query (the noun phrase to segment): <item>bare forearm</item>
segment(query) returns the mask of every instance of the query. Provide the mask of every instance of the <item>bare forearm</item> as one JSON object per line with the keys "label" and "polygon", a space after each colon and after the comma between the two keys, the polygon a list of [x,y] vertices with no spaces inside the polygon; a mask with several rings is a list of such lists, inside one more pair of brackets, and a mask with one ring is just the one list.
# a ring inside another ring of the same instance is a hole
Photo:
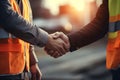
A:
{"label": "bare forearm", "polygon": [[30,66],[35,65],[38,61],[37,57],[34,50],[34,46],[32,45],[30,45],[29,54],[30,52]]}

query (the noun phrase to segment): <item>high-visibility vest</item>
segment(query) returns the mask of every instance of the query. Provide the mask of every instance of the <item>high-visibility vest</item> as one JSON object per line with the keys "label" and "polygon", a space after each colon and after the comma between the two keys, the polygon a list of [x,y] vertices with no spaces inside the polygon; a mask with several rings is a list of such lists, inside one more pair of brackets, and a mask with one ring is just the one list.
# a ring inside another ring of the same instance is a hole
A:
{"label": "high-visibility vest", "polygon": [[108,69],[112,69],[117,68],[120,66],[120,0],[109,0],[109,7],[108,5],[109,9],[109,27],[108,38],[107,53],[106,65]]}
{"label": "high-visibility vest", "polygon": [[[9,33],[2,29],[2,27],[0,27],[0,75],[5,74],[18,74],[22,72],[23,72],[23,71],[26,65],[26,69],[29,70],[29,44],[17,38]],[[18,3],[17,4],[16,0],[9,0],[14,11],[23,16],[27,21],[31,21],[32,20],[31,17],[32,13],[31,15],[31,10],[30,5],[28,0],[21,0],[22,2],[23,7],[22,8],[23,12],[22,10],[23,13],[21,13]],[[10,20],[12,20],[11,18]]]}

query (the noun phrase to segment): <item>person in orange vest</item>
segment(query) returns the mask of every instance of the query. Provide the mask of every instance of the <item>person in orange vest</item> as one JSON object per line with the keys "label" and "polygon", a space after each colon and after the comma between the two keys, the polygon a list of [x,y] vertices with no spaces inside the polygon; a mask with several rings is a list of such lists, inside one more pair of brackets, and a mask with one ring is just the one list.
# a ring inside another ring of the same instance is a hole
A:
{"label": "person in orange vest", "polygon": [[[0,70],[0,80],[16,80],[20,79],[19,80],[23,78],[24,80],[27,76],[27,74],[28,73],[20,73],[24,71],[24,72],[28,72],[29,71],[29,67],[30,67],[31,75],[32,73],[32,78],[34,77],[35,79],[40,80],[41,78],[41,73],[39,68],[37,64],[38,60],[36,58],[33,48],[33,47],[32,45],[31,47],[28,43],[24,42],[23,41],[8,33],[1,28],[0,29],[0,46],[1,44],[0,49],[0,61],[1,65]],[[18,8],[16,3],[12,0],[10,2],[13,7],[14,10],[20,14],[21,13]],[[30,21],[29,14],[27,10],[25,13],[21,14],[26,20]],[[30,55],[30,59],[29,58],[28,52]],[[26,49],[27,50],[23,50],[22,48]],[[29,62],[29,60],[30,61],[30,65]],[[26,74],[26,76],[24,76],[25,74]],[[30,48],[28,47],[30,46]]]}
{"label": "person in orange vest", "polygon": [[[70,51],[74,51],[93,42],[94,42],[104,37],[107,32],[108,34],[108,41],[107,48],[106,65],[107,69],[111,71],[112,75],[112,80],[120,80],[120,0],[103,0],[103,2],[101,6],[100,6],[98,10],[95,18],[88,24],[81,29],[75,32],[71,33],[67,35],[69,39],[70,45]],[[59,33],[55,33],[54,36],[54,38],[59,38],[59,37],[63,39],[64,41],[66,36],[63,34]],[[50,52],[51,51],[46,49],[46,51],[50,53]]]}
{"label": "person in orange vest", "polygon": [[[59,55],[61,55],[67,51],[68,51],[69,45],[66,43],[61,39],[53,39],[52,34],[49,34],[43,30],[39,28],[38,27],[38,26],[31,24],[32,20],[31,10],[29,2],[29,0],[0,0],[0,64],[1,62],[0,71],[0,80],[25,80],[25,75],[27,74],[23,72],[27,72],[31,71],[33,80],[40,80],[40,78],[41,74],[37,64],[37,60],[35,60],[33,49],[30,45],[29,43],[33,44],[38,46],[40,47],[47,46],[51,48],[49,49],[56,50],[60,53],[49,54],[50,55],[54,57],[55,57],[56,54]],[[63,46],[67,49],[62,48]],[[26,42],[30,42],[28,43]]]}
{"label": "person in orange vest", "polygon": [[[63,46],[67,48],[68,51],[68,47],[69,45],[64,42],[60,39],[59,40],[57,39],[53,39],[52,34],[49,34],[45,31],[39,28],[41,27],[37,26],[26,20],[19,14],[17,13],[19,12],[14,11],[15,10],[11,8],[15,5],[11,6],[11,5],[9,1],[11,0],[0,0],[0,23],[1,27],[0,28],[2,28],[6,31],[25,41],[34,45],[36,45],[40,47],[51,46],[52,51],[53,50],[57,50],[60,54],[58,55],[62,55],[64,53],[65,55],[66,50],[62,48]],[[48,54],[50,55],[54,57],[52,54]],[[26,5],[25,2],[24,5]],[[26,9],[28,8],[27,6]],[[24,14],[24,9],[23,12]],[[50,45],[45,45],[48,44]],[[19,9],[17,10],[19,11]],[[1,30],[0,32],[2,32]],[[29,7],[30,9],[30,6]]]}
{"label": "person in orange vest", "polygon": [[[29,58],[30,65],[29,63],[31,75],[32,76],[27,75],[26,78],[28,76],[28,79],[33,80],[41,80],[42,76],[42,74],[39,68],[38,64],[38,60],[35,53],[34,48],[31,44],[30,47],[29,51],[30,55],[30,60]],[[24,75],[23,77],[25,77]],[[25,69],[24,68],[24,70],[25,70]]]}

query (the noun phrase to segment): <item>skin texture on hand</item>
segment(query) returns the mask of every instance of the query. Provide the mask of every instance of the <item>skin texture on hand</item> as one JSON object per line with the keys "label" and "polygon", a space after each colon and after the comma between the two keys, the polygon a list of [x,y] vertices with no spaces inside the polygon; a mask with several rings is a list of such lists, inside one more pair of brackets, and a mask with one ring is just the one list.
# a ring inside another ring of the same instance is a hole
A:
{"label": "skin texture on hand", "polygon": [[48,54],[53,57],[56,58],[61,56],[68,52],[70,47],[69,41],[68,37],[63,33],[61,32],[58,32],[51,34],[47,45],[46,44],[45,50],[47,53]]}
{"label": "skin texture on hand", "polygon": [[32,65],[30,68],[31,74],[31,80],[41,80],[42,74],[38,66],[38,64],[34,64],[36,65]]}
{"label": "skin texture on hand", "polygon": [[69,48],[70,47],[69,38],[62,32],[56,32],[53,34],[52,35],[54,39],[59,38],[61,38],[67,45],[68,43]]}

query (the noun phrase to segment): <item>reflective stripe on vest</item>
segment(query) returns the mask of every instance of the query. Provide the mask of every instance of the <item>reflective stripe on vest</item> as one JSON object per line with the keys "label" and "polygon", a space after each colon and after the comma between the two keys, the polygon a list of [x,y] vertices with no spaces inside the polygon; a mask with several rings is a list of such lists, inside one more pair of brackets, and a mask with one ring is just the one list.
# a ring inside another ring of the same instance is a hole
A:
{"label": "reflective stripe on vest", "polygon": [[118,22],[110,22],[109,25],[109,29],[108,38],[113,39],[117,37],[117,31],[120,30],[120,21],[116,21]]}
{"label": "reflective stripe on vest", "polygon": [[[2,27],[0,27],[0,64],[1,62],[0,70],[0,74],[18,74],[22,72],[23,72],[23,71],[25,67],[25,61],[26,63],[27,70],[29,70],[29,44],[13,36],[2,29]],[[22,0],[23,8],[23,12],[24,10],[23,15],[24,19],[28,20],[26,21],[31,21],[31,14],[30,16],[31,10],[29,6],[29,1],[27,0]],[[20,14],[20,10],[15,0],[9,0],[13,9],[14,10]]]}
{"label": "reflective stripe on vest", "polygon": [[112,39],[116,38],[118,33],[117,32],[119,29],[120,31],[120,4],[119,6],[120,0],[112,1],[114,0],[109,0],[109,17],[110,15],[109,20],[109,29],[108,38]]}
{"label": "reflective stripe on vest", "polygon": [[109,25],[109,32],[115,32],[119,30],[120,30],[120,21],[116,21],[118,22],[110,22]]}
{"label": "reflective stripe on vest", "polygon": [[110,69],[118,68],[118,67],[120,64],[120,0],[109,0],[109,25],[108,40],[107,51],[106,66],[109,70]]}
{"label": "reflective stripe on vest", "polygon": [[0,39],[11,38],[16,38],[16,37],[9,33],[4,30],[5,29],[0,28]]}

